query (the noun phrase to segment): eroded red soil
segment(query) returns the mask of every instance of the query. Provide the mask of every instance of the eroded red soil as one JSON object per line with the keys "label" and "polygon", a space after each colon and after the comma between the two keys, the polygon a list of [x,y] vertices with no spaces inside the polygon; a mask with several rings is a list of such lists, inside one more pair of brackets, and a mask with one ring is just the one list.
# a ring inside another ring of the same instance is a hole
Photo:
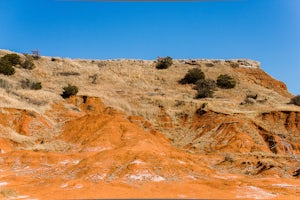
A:
{"label": "eroded red soil", "polygon": [[[257,141],[240,129],[239,123],[254,129],[258,127],[254,123],[235,116],[225,118],[222,114],[207,112],[196,113],[192,128],[203,127],[195,137],[194,142],[182,149],[174,147],[163,134],[155,130],[149,122],[138,116],[128,116],[112,108],[106,106],[97,98],[88,97],[85,101],[82,97],[75,97],[66,102],[57,103],[43,116],[25,110],[7,109],[1,113],[1,126],[11,128],[6,131],[6,138],[0,138],[1,151],[0,158],[0,185],[2,198],[31,199],[69,199],[92,198],[191,198],[254,199],[297,199],[300,195],[300,185],[299,178],[292,176],[293,170],[297,169],[297,162],[290,158],[275,157],[263,138],[263,130],[257,134],[262,137],[262,141]],[[203,153],[195,141],[202,138],[205,134],[214,139],[215,143],[205,144],[207,152]],[[46,134],[50,129],[59,133],[51,136]],[[299,114],[290,114],[297,120]],[[194,153],[189,153],[189,149],[195,149]],[[299,131],[299,126],[291,128]],[[298,153],[298,145],[294,145]],[[263,114],[262,118],[270,117]],[[255,155],[256,151],[263,152]],[[218,126],[214,132],[210,131]],[[278,147],[278,152],[283,151]],[[199,153],[195,153],[198,148]]]}

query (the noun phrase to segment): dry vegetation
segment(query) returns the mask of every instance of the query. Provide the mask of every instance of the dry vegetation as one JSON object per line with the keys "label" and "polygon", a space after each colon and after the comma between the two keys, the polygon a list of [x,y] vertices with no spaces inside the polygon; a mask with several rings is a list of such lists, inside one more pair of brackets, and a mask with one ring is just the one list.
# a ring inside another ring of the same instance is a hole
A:
{"label": "dry vegetation", "polygon": [[[143,60],[108,60],[104,61],[92,60],[78,60],[44,57],[33,61],[35,68],[31,70],[17,68],[14,76],[10,78],[0,75],[0,91],[2,98],[0,99],[2,107],[9,107],[29,109],[42,114],[48,109],[50,104],[61,100],[62,87],[69,84],[78,86],[79,91],[78,95],[94,96],[99,97],[103,100],[105,104],[113,107],[125,112],[130,115],[140,115],[147,119],[159,129],[165,132],[170,130],[163,130],[158,119],[159,111],[163,108],[175,126],[181,115],[192,116],[197,108],[198,108],[204,103],[208,103],[209,108],[217,112],[226,113],[259,113],[263,111],[277,109],[300,110],[295,106],[287,105],[292,95],[283,89],[280,91],[275,88],[267,88],[259,84],[254,84],[247,74],[237,70],[240,68],[247,70],[255,69],[260,71],[258,62],[247,60],[233,60],[229,61],[221,60],[174,60],[172,66],[163,70],[156,70],[156,62]],[[196,92],[193,88],[193,85],[182,85],[178,83],[190,69],[200,68],[204,73],[206,78],[216,80],[220,74],[228,74],[234,78],[237,82],[235,89],[219,89],[214,92],[214,98],[202,99],[194,99]],[[40,91],[29,91],[22,88],[19,83],[23,80],[33,80],[31,79],[40,80],[43,87]],[[257,103],[249,105],[241,105],[249,93],[254,93],[258,95]],[[8,51],[1,51],[0,56],[8,53]],[[26,59],[26,56],[20,54],[21,59]],[[178,132],[183,131],[178,126]]]}

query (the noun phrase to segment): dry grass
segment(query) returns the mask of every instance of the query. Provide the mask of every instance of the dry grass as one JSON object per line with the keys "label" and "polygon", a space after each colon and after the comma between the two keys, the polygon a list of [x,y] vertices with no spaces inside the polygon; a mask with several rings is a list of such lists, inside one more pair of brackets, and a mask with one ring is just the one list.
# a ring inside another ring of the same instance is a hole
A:
{"label": "dry grass", "polygon": [[0,188],[0,197],[5,198],[13,198],[17,196],[17,192],[13,190],[4,188]]}

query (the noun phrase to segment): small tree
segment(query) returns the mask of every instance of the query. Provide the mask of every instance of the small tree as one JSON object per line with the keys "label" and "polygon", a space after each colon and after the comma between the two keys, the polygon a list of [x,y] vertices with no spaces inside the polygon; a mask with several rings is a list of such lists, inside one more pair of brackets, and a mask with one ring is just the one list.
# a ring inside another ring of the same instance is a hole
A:
{"label": "small tree", "polygon": [[292,98],[291,99],[290,103],[294,104],[295,105],[300,106],[300,95],[298,95]]}
{"label": "small tree", "polygon": [[159,69],[166,69],[170,67],[173,63],[173,59],[169,56],[161,58],[159,58],[157,60],[156,68]]}
{"label": "small tree", "polygon": [[188,71],[183,79],[180,80],[179,83],[184,84],[194,84],[199,80],[204,80],[205,78],[205,74],[201,71],[202,70],[198,68],[194,68],[189,70]]}
{"label": "small tree", "polygon": [[77,94],[78,92],[78,88],[75,86],[68,84],[68,86],[64,87],[63,88],[64,91],[63,92],[61,95],[64,99],[69,98],[69,97]]}
{"label": "small tree", "polygon": [[217,86],[221,88],[226,89],[234,88],[236,84],[236,81],[230,76],[226,74],[220,74],[222,75],[218,76],[217,81]]}

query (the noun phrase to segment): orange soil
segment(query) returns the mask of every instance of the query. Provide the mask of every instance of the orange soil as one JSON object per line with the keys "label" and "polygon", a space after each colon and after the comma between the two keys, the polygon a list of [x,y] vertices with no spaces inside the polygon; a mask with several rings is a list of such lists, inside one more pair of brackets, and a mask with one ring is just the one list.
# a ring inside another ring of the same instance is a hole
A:
{"label": "orange soil", "polygon": [[[61,140],[71,145],[64,151],[47,151],[17,150],[23,146],[8,139],[0,139],[0,146],[4,151],[0,156],[0,187],[16,191],[16,198],[58,199],[101,198],[214,198],[231,199],[235,198],[246,199],[295,199],[299,197],[300,184],[299,179],[279,177],[277,173],[273,173],[257,176],[228,173],[227,168],[234,165],[238,168],[243,167],[238,158],[232,161],[220,154],[193,154],[173,146],[163,134],[153,129],[150,123],[138,116],[128,116],[110,107],[105,107],[99,99],[90,97],[84,102],[83,97],[77,97],[69,100],[68,104],[61,102],[54,105],[46,114],[49,118],[61,124],[61,132],[52,140]],[[271,153],[267,147],[256,143],[239,129],[235,123],[224,123],[219,128],[228,133],[226,137],[219,135],[212,135],[219,143],[212,147],[218,152],[235,152],[248,153],[257,150]],[[0,118],[2,126],[9,126],[10,121],[14,122],[11,128],[20,133],[29,136],[35,131],[43,129],[52,128],[47,120],[26,111],[7,109],[5,114]],[[204,120],[210,120],[213,125],[221,122],[221,116],[210,113],[214,118],[195,116],[193,127],[200,126],[202,122],[208,124],[200,135],[210,132],[210,125]],[[234,118],[226,118],[231,122],[243,123],[242,119]],[[232,141],[223,146],[222,142],[229,136]],[[249,162],[258,162],[253,158],[249,158]],[[40,139],[34,142],[41,143]],[[236,133],[230,136],[231,132]]]}

